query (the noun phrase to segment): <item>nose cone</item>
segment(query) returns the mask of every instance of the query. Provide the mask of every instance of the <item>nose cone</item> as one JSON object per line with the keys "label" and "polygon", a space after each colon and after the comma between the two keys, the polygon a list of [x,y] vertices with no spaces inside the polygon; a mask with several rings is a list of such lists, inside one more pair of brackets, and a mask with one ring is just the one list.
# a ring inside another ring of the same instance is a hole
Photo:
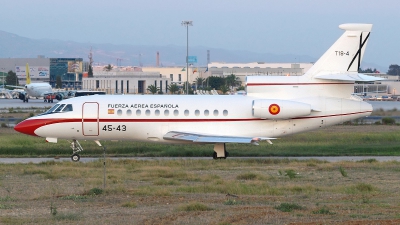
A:
{"label": "nose cone", "polygon": [[14,130],[18,131],[18,132],[34,136],[38,136],[35,134],[35,130],[41,126],[43,125],[43,123],[37,120],[31,119],[27,119],[17,124],[14,128]]}

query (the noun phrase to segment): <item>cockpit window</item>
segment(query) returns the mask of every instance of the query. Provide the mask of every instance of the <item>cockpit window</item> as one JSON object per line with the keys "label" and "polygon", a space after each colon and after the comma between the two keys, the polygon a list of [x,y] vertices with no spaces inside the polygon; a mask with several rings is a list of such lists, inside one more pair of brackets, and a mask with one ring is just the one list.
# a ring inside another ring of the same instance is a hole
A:
{"label": "cockpit window", "polygon": [[46,112],[44,114],[56,113],[61,112],[66,112],[73,111],[73,109],[72,104],[57,104],[55,105]]}
{"label": "cockpit window", "polygon": [[62,104],[53,112],[61,112],[65,105],[66,104]]}
{"label": "cockpit window", "polygon": [[59,107],[59,104],[57,104],[55,105],[46,112],[47,113],[51,113],[52,112]]}
{"label": "cockpit window", "polygon": [[72,104],[67,104],[69,105],[66,105],[62,111],[64,112],[73,111],[73,109]]}

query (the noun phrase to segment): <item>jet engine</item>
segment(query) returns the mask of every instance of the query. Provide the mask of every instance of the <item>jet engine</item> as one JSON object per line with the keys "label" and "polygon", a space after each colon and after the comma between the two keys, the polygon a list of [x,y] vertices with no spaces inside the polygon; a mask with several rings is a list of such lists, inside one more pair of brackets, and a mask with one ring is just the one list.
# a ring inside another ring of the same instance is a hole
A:
{"label": "jet engine", "polygon": [[306,116],[310,114],[312,110],[311,105],[304,103],[293,101],[286,100],[266,99],[262,99],[258,100],[254,100],[252,108],[253,116],[258,118],[265,119],[288,119],[298,117]]}

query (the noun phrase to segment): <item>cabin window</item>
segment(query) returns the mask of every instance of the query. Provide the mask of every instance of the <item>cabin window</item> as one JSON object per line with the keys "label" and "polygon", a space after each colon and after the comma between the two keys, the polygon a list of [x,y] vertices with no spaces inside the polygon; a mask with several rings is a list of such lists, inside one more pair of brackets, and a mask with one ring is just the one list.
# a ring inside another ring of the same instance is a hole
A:
{"label": "cabin window", "polygon": [[145,112],[146,116],[149,116],[150,114],[150,110],[146,110]]}
{"label": "cabin window", "polygon": [[129,108],[127,111],[127,115],[130,116],[132,115],[132,112]]}
{"label": "cabin window", "polygon": [[195,110],[195,115],[198,116],[200,115],[200,111],[199,110]]}
{"label": "cabin window", "polygon": [[227,110],[223,110],[223,115],[226,116],[228,115],[228,111]]}
{"label": "cabin window", "polygon": [[189,110],[185,110],[184,113],[185,116],[188,116],[189,114]]}
{"label": "cabin window", "polygon": [[160,115],[160,110],[156,109],[158,110],[155,110],[155,115],[158,116]]}
{"label": "cabin window", "polygon": [[219,113],[218,110],[214,110],[213,113],[214,116],[218,116]]}
{"label": "cabin window", "polygon": [[169,116],[169,110],[165,110],[164,113],[165,116]]}
{"label": "cabin window", "polygon": [[174,116],[178,116],[179,115],[179,111],[178,110],[174,110]]}
{"label": "cabin window", "polygon": [[117,112],[117,115],[120,116],[122,115],[122,110],[120,108]]}
{"label": "cabin window", "polygon": [[136,110],[136,115],[139,116],[141,115],[141,110],[137,109],[139,110]]}
{"label": "cabin window", "polygon": [[205,110],[204,113],[205,116],[209,116],[209,110]]}

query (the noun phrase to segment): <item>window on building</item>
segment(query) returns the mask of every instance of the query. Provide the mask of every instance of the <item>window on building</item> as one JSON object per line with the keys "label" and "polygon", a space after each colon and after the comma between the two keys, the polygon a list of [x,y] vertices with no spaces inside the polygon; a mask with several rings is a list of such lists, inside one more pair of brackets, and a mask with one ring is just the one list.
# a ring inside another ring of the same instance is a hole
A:
{"label": "window on building", "polygon": [[129,80],[126,81],[127,85],[127,87],[126,90],[127,88],[126,92],[129,93]]}
{"label": "window on building", "polygon": [[178,74],[178,81],[182,81],[181,78],[181,74]]}
{"label": "window on building", "polygon": [[172,82],[173,80],[173,74],[170,74],[170,78]]}
{"label": "window on building", "polygon": [[159,89],[162,93],[162,80],[160,80],[160,85]]}

